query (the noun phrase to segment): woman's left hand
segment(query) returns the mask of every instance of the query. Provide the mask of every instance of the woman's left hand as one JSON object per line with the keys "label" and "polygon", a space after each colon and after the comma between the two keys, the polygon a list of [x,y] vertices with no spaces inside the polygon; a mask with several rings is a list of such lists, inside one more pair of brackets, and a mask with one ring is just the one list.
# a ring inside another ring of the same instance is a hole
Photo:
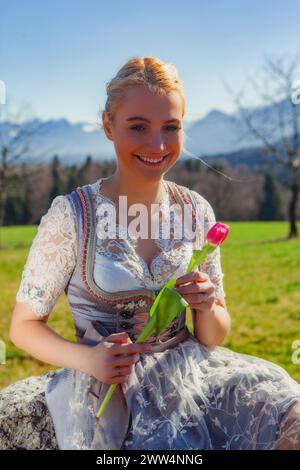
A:
{"label": "woman's left hand", "polygon": [[[190,308],[202,312],[206,312],[211,311],[216,300],[215,290],[215,286],[211,281],[209,275],[198,270],[191,273],[186,274],[178,278],[177,279],[174,288],[188,303]],[[182,285],[187,283],[190,283],[184,286]]]}

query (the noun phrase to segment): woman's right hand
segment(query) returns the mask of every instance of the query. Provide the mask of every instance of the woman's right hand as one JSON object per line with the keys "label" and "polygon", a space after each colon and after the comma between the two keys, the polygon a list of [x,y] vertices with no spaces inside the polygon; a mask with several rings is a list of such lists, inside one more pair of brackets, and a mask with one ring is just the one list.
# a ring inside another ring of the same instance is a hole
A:
{"label": "woman's right hand", "polygon": [[147,344],[137,344],[133,343],[126,332],[122,332],[120,333],[112,334],[106,337],[98,344],[89,348],[88,358],[87,373],[91,375],[103,383],[108,384],[115,384],[124,383],[133,370],[134,365],[139,359],[139,354],[152,351],[151,345]]}

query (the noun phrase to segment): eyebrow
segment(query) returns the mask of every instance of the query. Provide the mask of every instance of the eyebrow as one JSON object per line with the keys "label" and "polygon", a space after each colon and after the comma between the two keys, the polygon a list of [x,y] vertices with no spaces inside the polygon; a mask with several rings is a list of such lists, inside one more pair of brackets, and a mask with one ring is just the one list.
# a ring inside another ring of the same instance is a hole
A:
{"label": "eyebrow", "polygon": [[[152,122],[146,118],[145,118],[141,116],[134,116],[129,118],[128,117],[127,121],[140,120],[150,123]],[[180,121],[178,119],[174,118],[173,119],[167,120],[166,119],[165,123],[175,122],[180,123]]]}

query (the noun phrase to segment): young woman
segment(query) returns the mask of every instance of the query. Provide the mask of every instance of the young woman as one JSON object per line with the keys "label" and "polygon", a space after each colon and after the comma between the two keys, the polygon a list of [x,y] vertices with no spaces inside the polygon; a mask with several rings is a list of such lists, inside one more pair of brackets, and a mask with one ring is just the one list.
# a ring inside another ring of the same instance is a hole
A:
{"label": "young woman", "polygon": [[[195,273],[184,275],[193,250],[202,246],[208,231],[215,223],[214,211],[208,201],[198,193],[164,179],[166,172],[175,164],[183,148],[183,119],[185,112],[183,86],[175,68],[154,57],[137,57],[128,61],[107,86],[108,98],[102,116],[105,135],[113,142],[117,159],[117,170],[113,175],[77,189],[70,194],[56,197],[47,213],[43,216],[24,269],[11,322],[10,338],[16,345],[42,361],[62,367],[48,384],[46,391],[47,404],[54,423],[59,449],[300,449],[300,386],[280,366],[257,357],[237,353],[221,346],[230,328],[230,318],[226,307],[219,248],[202,263]],[[145,322],[154,299],[161,287],[172,277],[177,277],[176,288],[186,300],[193,312],[194,336],[189,333],[185,325],[185,311],[168,327],[158,342],[154,335],[143,345],[133,344]],[[71,307],[78,343],[71,342],[59,336],[47,326],[48,317],[60,295],[65,290]],[[196,231],[196,239],[174,237],[176,227],[180,222],[176,215],[170,216],[170,203],[189,209]],[[126,196],[127,208],[139,203],[145,207],[142,230],[148,225],[147,237],[139,237],[130,226],[136,214],[129,210],[126,222],[122,217],[120,196]],[[170,237],[162,237],[162,229],[153,237],[148,231],[155,211],[151,212],[153,204],[159,204],[158,219],[163,228],[170,222]],[[111,383],[119,384],[103,417],[99,421],[94,415]],[[106,237],[100,235],[104,224],[114,219],[107,216],[111,209],[115,209],[117,234]]]}

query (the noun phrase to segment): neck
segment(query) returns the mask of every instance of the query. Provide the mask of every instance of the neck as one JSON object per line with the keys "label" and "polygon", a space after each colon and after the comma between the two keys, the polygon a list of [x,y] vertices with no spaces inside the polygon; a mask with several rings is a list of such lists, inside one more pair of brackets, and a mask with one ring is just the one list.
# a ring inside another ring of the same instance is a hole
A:
{"label": "neck", "polygon": [[119,200],[119,196],[127,195],[127,203],[128,207],[133,204],[138,203],[142,203],[149,209],[153,203],[161,203],[166,194],[166,189],[164,183],[163,177],[154,181],[144,180],[137,185],[137,181],[133,181],[129,178],[122,176],[117,170],[110,178],[106,180],[102,186],[104,194],[112,199],[117,203]]}

